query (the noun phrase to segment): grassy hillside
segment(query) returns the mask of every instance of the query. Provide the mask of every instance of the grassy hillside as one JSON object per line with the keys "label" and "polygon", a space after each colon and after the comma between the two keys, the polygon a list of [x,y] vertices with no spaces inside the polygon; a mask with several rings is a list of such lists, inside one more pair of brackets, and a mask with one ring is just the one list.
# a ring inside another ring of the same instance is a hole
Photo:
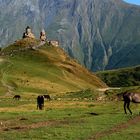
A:
{"label": "grassy hillside", "polygon": [[11,45],[1,51],[0,62],[0,67],[1,71],[0,75],[1,83],[0,89],[1,91],[1,95],[7,94],[8,95],[19,94],[23,94],[24,96],[29,95],[33,96],[37,94],[49,92],[47,93],[51,94],[58,94],[67,92],[83,90],[88,89],[93,89],[97,88],[106,87],[104,83],[92,73],[91,73],[72,59],[60,48],[52,46],[46,43],[46,44],[38,48],[32,48],[36,46],[39,46],[40,42],[36,40],[26,39],[17,41]]}
{"label": "grassy hillside", "polygon": [[140,66],[135,66],[137,67],[133,67],[121,69],[108,71],[98,72],[96,73],[98,77],[99,76],[108,86],[117,87],[133,86],[139,86],[140,84]]}
{"label": "grassy hillside", "polygon": [[[93,95],[92,90],[96,91],[107,86],[102,81],[93,74],[88,71],[72,59],[68,57],[62,49],[46,44],[38,48],[34,48],[34,46],[39,46],[40,42],[33,40],[33,45],[30,40],[26,39],[18,41],[12,45],[9,46],[1,51],[0,64],[0,138],[6,140],[17,140],[21,139],[32,140],[40,140],[44,139],[51,140],[76,140],[78,139],[83,140],[97,139],[110,140],[115,139],[120,140],[129,139],[139,140],[140,135],[139,130],[140,125],[139,121],[140,117],[138,114],[139,110],[138,106],[130,106],[133,110],[134,115],[124,115],[123,106],[123,102],[115,101],[111,101],[107,102],[107,100],[102,101],[96,100],[93,101],[93,97],[97,96],[95,91]],[[44,110],[36,110],[36,95],[47,92],[52,95],[58,95],[53,100],[49,101],[45,100]],[[21,100],[14,100],[11,98],[15,94],[21,94],[22,96]],[[108,95],[111,99],[115,93],[112,91],[113,95]],[[126,89],[122,89],[115,92],[119,92]],[[101,91],[100,95],[104,93]],[[136,89],[140,91],[140,88]]]}

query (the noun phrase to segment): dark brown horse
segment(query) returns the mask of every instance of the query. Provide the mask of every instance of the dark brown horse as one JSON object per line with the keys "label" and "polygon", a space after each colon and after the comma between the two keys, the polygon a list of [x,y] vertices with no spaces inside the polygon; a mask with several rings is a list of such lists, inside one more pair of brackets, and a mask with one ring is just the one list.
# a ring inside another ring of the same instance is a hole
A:
{"label": "dark brown horse", "polygon": [[19,100],[21,97],[20,95],[16,95],[12,98],[15,99]]}
{"label": "dark brown horse", "polygon": [[140,103],[140,93],[124,92],[126,93],[123,94],[124,104],[124,108],[125,114],[127,114],[126,107],[127,105],[127,108],[132,115],[132,112],[129,107],[130,106],[130,102],[136,103]]}
{"label": "dark brown horse", "polygon": [[44,107],[44,97],[41,95],[40,94],[37,98],[37,109],[38,109],[42,110]]}

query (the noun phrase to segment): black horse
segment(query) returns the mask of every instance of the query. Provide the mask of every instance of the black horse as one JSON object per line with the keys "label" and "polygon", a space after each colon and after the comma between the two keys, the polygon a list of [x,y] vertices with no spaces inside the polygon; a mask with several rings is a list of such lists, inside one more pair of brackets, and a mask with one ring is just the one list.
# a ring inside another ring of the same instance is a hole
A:
{"label": "black horse", "polygon": [[12,98],[15,99],[19,100],[21,97],[20,95],[16,95]]}
{"label": "black horse", "polygon": [[129,107],[130,106],[130,102],[136,103],[140,103],[140,93],[124,92],[126,93],[123,94],[124,104],[124,108],[125,114],[127,114],[126,107],[127,105],[127,108],[132,115],[132,112]]}
{"label": "black horse", "polygon": [[42,110],[44,107],[44,96],[40,95],[37,97],[37,109],[38,109]]}

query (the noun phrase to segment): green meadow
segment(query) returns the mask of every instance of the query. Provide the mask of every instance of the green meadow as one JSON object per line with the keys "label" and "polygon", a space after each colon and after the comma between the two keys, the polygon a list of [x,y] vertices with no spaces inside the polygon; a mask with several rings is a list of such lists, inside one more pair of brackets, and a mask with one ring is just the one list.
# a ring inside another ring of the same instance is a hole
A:
{"label": "green meadow", "polygon": [[140,135],[139,130],[140,123],[138,120],[140,119],[139,112],[139,106],[132,105],[131,107],[133,110],[133,115],[125,115],[123,111],[123,102],[119,101],[112,102],[110,101],[103,101],[99,102],[95,101],[83,101],[85,100],[77,101],[70,100],[68,101],[63,99],[59,100],[45,101],[45,105],[44,110],[36,110],[36,99],[22,99],[18,101],[13,99],[3,98],[0,102],[0,139],[5,140],[25,140],[23,139],[32,140],[30,139],[37,140],[45,139],[48,140],[59,140],[57,139],[66,140],[75,140],[79,139],[84,140],[97,139],[108,140],[114,139],[119,140],[123,140],[127,138],[129,140],[133,139],[138,140]]}

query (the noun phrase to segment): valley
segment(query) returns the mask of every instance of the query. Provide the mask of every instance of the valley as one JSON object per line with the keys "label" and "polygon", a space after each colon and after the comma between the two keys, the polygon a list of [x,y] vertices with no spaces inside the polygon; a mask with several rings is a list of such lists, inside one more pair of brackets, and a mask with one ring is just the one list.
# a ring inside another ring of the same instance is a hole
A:
{"label": "valley", "polygon": [[[140,135],[139,131],[140,125],[140,104],[129,103],[133,114],[125,114],[125,107],[129,108],[125,101],[139,101],[140,87],[140,20],[140,6],[132,5],[127,3],[122,0],[21,0],[0,0],[0,92],[0,140],[92,140],[140,140]],[[37,108],[38,104],[37,96],[42,96],[43,101],[41,102],[42,110]],[[124,92],[131,93],[132,97],[123,98]],[[50,99],[46,99],[44,95],[49,96]],[[139,93],[135,97],[133,93]]]}
{"label": "valley", "polygon": [[[54,140],[60,139],[67,140],[75,140],[79,139],[84,140],[91,140],[95,139],[112,140],[112,139],[121,140],[127,139],[132,140],[139,140],[139,125],[140,127],[139,118],[139,110],[140,106],[132,104],[131,107],[133,111],[133,115],[125,115],[123,108],[122,93],[125,91],[132,91],[140,92],[140,86],[121,87],[115,88],[109,87],[93,73],[86,69],[65,53],[63,49],[48,44],[47,42],[36,48],[34,47],[40,44],[38,40],[30,39],[25,39],[19,40],[5,48],[1,50],[0,63],[0,81],[1,79],[0,88],[0,139],[9,140],[20,140],[24,139],[31,140],[29,139],[37,140],[41,139]],[[42,95],[45,94],[49,94],[51,98],[51,101],[45,100],[45,105],[43,110],[37,110],[36,99],[38,95]],[[13,96],[18,94],[21,96],[20,100],[13,99]],[[118,98],[117,94],[121,94],[121,98]]]}

